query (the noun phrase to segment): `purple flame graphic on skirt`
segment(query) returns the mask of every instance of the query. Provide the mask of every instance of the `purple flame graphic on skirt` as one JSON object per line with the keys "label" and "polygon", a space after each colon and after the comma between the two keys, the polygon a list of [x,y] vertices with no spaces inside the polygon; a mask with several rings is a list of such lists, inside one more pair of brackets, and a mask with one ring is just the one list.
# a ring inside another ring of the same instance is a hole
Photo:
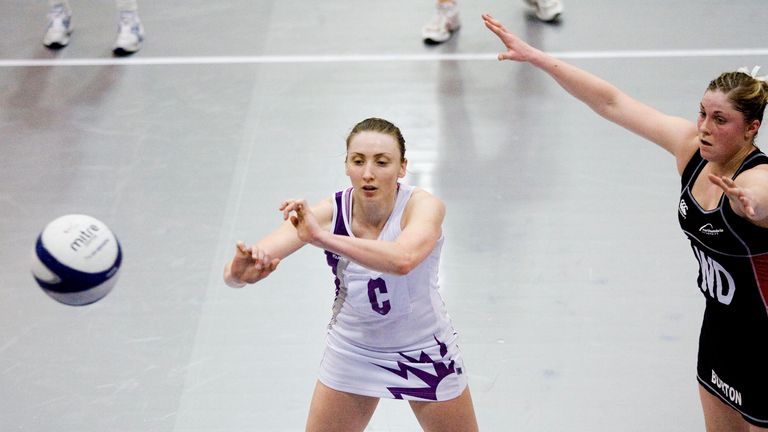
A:
{"label": "purple flame graphic on skirt", "polygon": [[[403,399],[403,395],[417,397],[423,399],[437,401],[437,388],[441,381],[448,376],[456,372],[453,359],[446,365],[446,361],[434,360],[427,354],[422,351],[419,359],[412,358],[401,352],[398,354],[411,363],[417,363],[432,364],[435,371],[434,375],[420,369],[399,361],[397,362],[398,368],[391,368],[380,365],[376,365],[401,377],[407,381],[409,372],[418,378],[427,385],[423,387],[388,387],[388,389],[396,399]],[[441,357],[445,357],[447,353],[447,346],[435,337],[435,341],[439,344]]]}

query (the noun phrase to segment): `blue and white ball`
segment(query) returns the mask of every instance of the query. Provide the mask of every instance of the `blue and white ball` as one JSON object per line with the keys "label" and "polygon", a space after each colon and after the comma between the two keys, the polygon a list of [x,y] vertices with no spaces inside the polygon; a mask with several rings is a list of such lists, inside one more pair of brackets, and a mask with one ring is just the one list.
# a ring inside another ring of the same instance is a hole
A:
{"label": "blue and white ball", "polygon": [[78,306],[91,304],[101,299],[109,293],[115,284],[122,259],[121,247],[115,235],[104,223],[90,216],[78,214],[72,214],[60,217],[50,222],[43,230],[38,237],[32,259],[31,268],[33,276],[44,292],[54,299],[67,305]]}

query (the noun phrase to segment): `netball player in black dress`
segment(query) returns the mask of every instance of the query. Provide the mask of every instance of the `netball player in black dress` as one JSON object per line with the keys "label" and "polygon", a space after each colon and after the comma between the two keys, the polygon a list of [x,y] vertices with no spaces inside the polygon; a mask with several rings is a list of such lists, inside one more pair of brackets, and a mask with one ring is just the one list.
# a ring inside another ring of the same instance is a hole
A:
{"label": "netball player in black dress", "polygon": [[710,83],[701,100],[697,123],[664,114],[628,96],[609,83],[526,44],[492,17],[484,15],[485,25],[500,38],[507,50],[498,59],[527,62],[549,74],[568,92],[605,118],[657,144],[675,157],[682,182],[681,198],[678,204],[680,225],[690,240],[692,249],[700,268],[697,284],[707,300],[699,346],[698,379],[707,432],[723,432],[768,430],[768,303],[768,158],[755,145],[755,138],[761,124],[768,94],[768,85],[755,69],[724,73]]}

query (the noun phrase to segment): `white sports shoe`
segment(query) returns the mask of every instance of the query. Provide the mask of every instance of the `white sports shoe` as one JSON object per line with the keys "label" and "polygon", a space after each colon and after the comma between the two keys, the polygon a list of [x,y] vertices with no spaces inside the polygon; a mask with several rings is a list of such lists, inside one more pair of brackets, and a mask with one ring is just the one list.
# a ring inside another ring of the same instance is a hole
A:
{"label": "white sports shoe", "polygon": [[456,4],[452,2],[446,3],[438,3],[437,8],[437,12],[433,19],[423,27],[422,32],[424,42],[428,44],[438,44],[449,40],[452,35],[460,26],[460,22],[458,12],[458,8]]}
{"label": "white sports shoe", "polygon": [[69,42],[72,31],[71,22],[71,14],[67,11],[63,5],[55,5],[48,14],[48,25],[43,40],[43,44],[47,47],[53,49],[59,49],[65,47]]}
{"label": "white sports shoe", "polygon": [[136,12],[121,12],[118,29],[118,33],[113,52],[116,56],[126,56],[134,53],[140,50],[144,37],[144,29]]}
{"label": "white sports shoe", "polygon": [[535,9],[536,16],[542,21],[551,22],[558,20],[563,11],[563,6],[561,0],[525,0],[526,3]]}

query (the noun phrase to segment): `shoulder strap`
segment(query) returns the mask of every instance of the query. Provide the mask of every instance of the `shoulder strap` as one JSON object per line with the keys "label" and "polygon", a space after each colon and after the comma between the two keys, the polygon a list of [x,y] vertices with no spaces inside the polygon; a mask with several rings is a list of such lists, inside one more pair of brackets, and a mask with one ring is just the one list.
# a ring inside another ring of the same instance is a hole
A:
{"label": "shoulder strap", "polygon": [[692,184],[701,168],[707,163],[702,157],[698,149],[693,155],[687,164],[681,176],[681,189],[684,189]]}

